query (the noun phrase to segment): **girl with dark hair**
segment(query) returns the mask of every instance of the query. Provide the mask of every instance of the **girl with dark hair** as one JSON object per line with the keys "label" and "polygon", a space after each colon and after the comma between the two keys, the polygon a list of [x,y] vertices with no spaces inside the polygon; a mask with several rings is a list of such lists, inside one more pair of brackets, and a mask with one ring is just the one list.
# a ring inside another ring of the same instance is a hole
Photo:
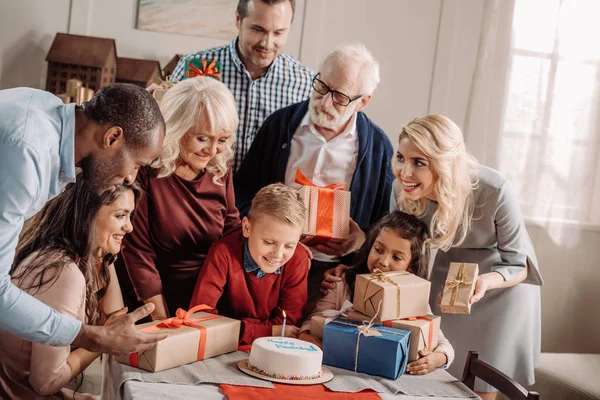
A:
{"label": "girl with dark hair", "polygon": [[[333,289],[329,289],[327,295],[318,302],[315,309],[304,323],[298,337],[303,340],[307,340],[320,346],[320,341],[309,334],[310,320],[313,315],[319,315],[326,310],[341,310],[354,296],[355,281],[357,275],[371,273],[376,269],[386,272],[397,271],[407,271],[427,280],[428,253],[425,243],[428,237],[427,228],[424,223],[414,216],[399,211],[395,211],[382,218],[372,227],[367,236],[355,259],[354,265],[348,269]],[[409,364],[406,371],[411,374],[426,374],[440,367],[448,368],[454,357],[454,352],[452,347],[440,330],[438,347],[432,351],[426,350],[420,350],[420,359]]]}
{"label": "girl with dark hair", "polygon": [[[114,315],[123,315],[125,311],[113,264],[116,255],[120,250],[123,237],[132,230],[130,218],[140,193],[135,185],[121,185],[100,195],[92,191],[80,174],[75,183],[69,184],[61,194],[49,202],[33,219],[21,237],[10,273],[13,283],[24,291],[64,314],[92,325],[101,325]],[[24,340],[0,329],[0,398],[13,398],[26,399],[48,396],[52,398],[70,398],[74,393],[64,387],[81,373],[100,354],[77,348],[48,346]]]}

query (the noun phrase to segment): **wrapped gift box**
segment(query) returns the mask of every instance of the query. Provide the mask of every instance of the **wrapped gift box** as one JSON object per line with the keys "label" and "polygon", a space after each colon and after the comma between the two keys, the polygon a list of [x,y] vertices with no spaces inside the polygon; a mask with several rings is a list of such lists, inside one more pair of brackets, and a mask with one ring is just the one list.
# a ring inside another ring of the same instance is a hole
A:
{"label": "wrapped gift box", "polygon": [[184,75],[183,79],[192,78],[200,76],[208,76],[221,81],[222,75],[222,64],[220,61],[194,58],[186,60],[184,70]]}
{"label": "wrapped gift box", "polygon": [[323,328],[325,325],[339,317],[347,318],[348,312],[351,311],[353,306],[351,302],[347,300],[345,300],[340,310],[327,310],[323,311],[321,315],[316,315],[311,317],[310,332],[311,335],[321,340],[323,336]]}
{"label": "wrapped gift box", "polygon": [[296,176],[296,182],[304,185],[299,190],[299,196],[305,205],[306,213],[304,228],[302,233],[311,240],[305,243],[308,246],[325,243],[329,241],[342,241],[349,236],[349,226],[351,193],[344,190],[340,187],[343,183],[330,185],[323,187],[318,187],[313,184],[297,169]]}
{"label": "wrapped gift box", "polygon": [[474,292],[478,273],[478,264],[470,263],[450,263],[450,265],[447,276],[442,295],[442,299],[440,303],[440,308],[442,312],[456,314],[469,314],[471,308],[470,299]]}
{"label": "wrapped gift box", "polygon": [[323,364],[372,375],[380,376],[391,379],[395,379],[405,372],[408,360],[407,353],[410,343],[410,332],[394,328],[379,326],[370,326],[357,322],[345,319],[337,319],[324,326],[323,332]]}
{"label": "wrapped gift box", "polygon": [[425,315],[429,313],[429,296],[431,284],[430,282],[406,271],[398,271],[385,273],[375,269],[374,274],[363,274],[357,275],[353,302],[355,310],[370,317],[376,317],[375,321],[381,321],[394,320]]}
{"label": "wrapped gift box", "polygon": [[[383,326],[395,328],[410,331],[410,346],[408,354],[408,361],[411,362],[420,358],[418,351],[425,349],[434,351],[438,344],[441,319],[439,316],[429,314],[422,316],[383,322]],[[348,312],[348,319],[359,322],[368,321],[372,318],[355,311]]]}
{"label": "wrapped gift box", "polygon": [[145,332],[156,332],[167,333],[168,337],[160,341],[150,349],[137,353],[133,353],[128,356],[117,356],[116,361],[153,372],[157,372],[237,350],[240,330],[240,321],[204,312],[196,312],[186,315],[179,315],[180,308],[178,312],[178,318],[172,318],[162,321],[156,321],[139,325],[139,329]]}

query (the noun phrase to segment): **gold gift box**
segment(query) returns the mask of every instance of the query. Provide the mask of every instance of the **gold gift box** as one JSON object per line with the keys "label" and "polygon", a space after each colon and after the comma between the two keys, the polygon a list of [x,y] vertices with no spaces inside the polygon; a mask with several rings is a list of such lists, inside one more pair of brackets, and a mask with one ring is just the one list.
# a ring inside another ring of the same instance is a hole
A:
{"label": "gold gift box", "polygon": [[440,303],[440,308],[442,312],[456,314],[469,314],[471,308],[470,299],[474,292],[478,273],[478,264],[470,263],[460,263],[452,262],[450,265],[442,295],[442,299]]}
{"label": "gold gift box", "polygon": [[426,315],[429,311],[429,298],[431,283],[428,281],[406,271],[398,271],[385,273],[375,269],[374,274],[363,274],[357,275],[356,279],[353,304],[355,310],[370,317],[376,317],[374,321],[386,321]]}

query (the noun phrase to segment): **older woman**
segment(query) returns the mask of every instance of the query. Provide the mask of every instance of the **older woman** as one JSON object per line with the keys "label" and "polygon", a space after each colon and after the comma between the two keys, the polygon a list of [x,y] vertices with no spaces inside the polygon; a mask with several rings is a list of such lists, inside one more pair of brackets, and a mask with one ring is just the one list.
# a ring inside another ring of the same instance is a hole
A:
{"label": "older woman", "polygon": [[167,91],[161,102],[161,110],[165,118],[167,129],[163,150],[159,160],[149,168],[141,170],[137,179],[147,195],[139,204],[134,222],[134,232],[123,241],[122,259],[117,262],[126,266],[127,274],[123,273],[124,269],[118,268],[119,277],[128,305],[137,302],[131,290],[127,291],[132,285],[138,301],[150,302],[156,305],[152,317],[158,319],[173,315],[176,308],[188,308],[197,277],[211,244],[240,225],[239,214],[236,208],[230,166],[233,155],[232,146],[238,122],[235,100],[225,85],[213,78],[203,76],[182,81]]}
{"label": "older woman", "polygon": [[[480,274],[470,303],[475,303],[469,315],[443,314],[442,323],[444,332],[456,350],[456,361],[448,371],[460,378],[468,350],[478,350],[481,358],[523,384],[531,384],[534,380],[534,369],[538,364],[540,349],[540,285],[542,280],[538,270],[536,256],[521,215],[518,201],[510,183],[497,171],[480,165],[467,153],[460,129],[449,119],[439,114],[412,120],[401,132],[397,154],[393,164],[396,177],[391,205],[392,210],[399,208],[417,216],[427,224],[432,235],[430,245],[437,250],[430,277],[432,288],[441,289],[446,277],[450,262],[478,262]],[[484,399],[495,399],[495,388],[477,380],[475,388]],[[435,290],[431,300],[433,310],[438,298]]]}

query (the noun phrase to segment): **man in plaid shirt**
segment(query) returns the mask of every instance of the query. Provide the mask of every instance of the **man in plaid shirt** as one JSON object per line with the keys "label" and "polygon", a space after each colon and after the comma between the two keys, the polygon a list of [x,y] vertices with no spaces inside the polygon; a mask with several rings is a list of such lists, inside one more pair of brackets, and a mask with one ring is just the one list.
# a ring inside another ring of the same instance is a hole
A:
{"label": "man in plaid shirt", "polygon": [[234,163],[234,171],[238,169],[251,145],[258,130],[265,119],[276,110],[307,99],[310,95],[313,72],[294,58],[281,52],[287,41],[294,14],[295,0],[239,0],[236,12],[236,25],[239,30],[238,37],[230,44],[187,55],[181,58],[170,79],[175,82],[184,78],[185,64],[192,59],[218,60],[222,63],[222,80],[232,92],[236,100],[240,121],[237,133],[236,153]]}

